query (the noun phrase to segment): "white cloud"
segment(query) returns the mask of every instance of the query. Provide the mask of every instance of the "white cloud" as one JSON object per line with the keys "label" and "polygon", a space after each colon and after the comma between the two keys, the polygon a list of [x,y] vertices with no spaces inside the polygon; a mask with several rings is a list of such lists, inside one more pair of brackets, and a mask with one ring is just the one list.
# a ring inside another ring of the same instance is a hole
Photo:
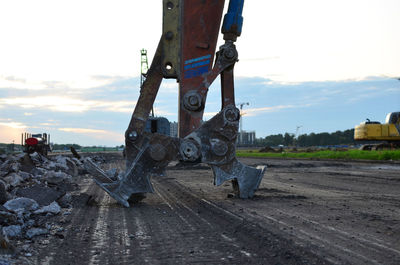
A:
{"label": "white cloud", "polygon": [[132,78],[127,76],[126,77],[118,76],[98,76],[80,75],[73,78],[60,78],[49,75],[44,78],[39,78],[36,76],[24,75],[26,78],[11,76],[4,76],[0,75],[0,90],[5,88],[9,89],[26,90],[42,90],[49,89],[61,91],[66,91],[70,92],[70,90],[79,91],[89,89],[95,87],[104,86],[121,79],[128,78]]}
{"label": "white cloud", "polygon": [[70,133],[79,134],[88,136],[92,137],[96,139],[103,139],[101,140],[107,139],[105,140],[113,139],[113,141],[118,141],[122,142],[124,139],[124,135],[121,133],[119,133],[111,131],[99,129],[81,128],[58,128],[59,131],[62,131]]}
{"label": "white cloud", "polygon": [[105,130],[93,129],[83,128],[59,128],[58,130],[67,132],[80,133],[86,134],[99,133],[103,134],[108,132]]}
{"label": "white cloud", "polygon": [[47,126],[55,126],[59,124],[51,123],[41,123],[38,125]]}
{"label": "white cloud", "polygon": [[243,111],[243,116],[256,116],[263,113],[268,112],[274,112],[285,109],[301,108],[305,107],[309,107],[313,105],[314,104],[304,104],[300,105],[282,105],[266,107],[257,108],[253,108],[247,109]]}
{"label": "white cloud", "polygon": [[8,122],[0,122],[1,127],[2,126],[9,127],[15,129],[22,129],[27,127],[26,125],[19,122],[16,122],[10,121]]}
{"label": "white cloud", "polygon": [[48,109],[53,111],[66,112],[83,112],[91,110],[105,110],[113,112],[132,112],[133,108],[137,102],[133,101],[114,101],[86,100],[62,96],[38,96],[36,97],[24,97],[6,98],[0,99],[0,106],[19,106],[25,109]]}

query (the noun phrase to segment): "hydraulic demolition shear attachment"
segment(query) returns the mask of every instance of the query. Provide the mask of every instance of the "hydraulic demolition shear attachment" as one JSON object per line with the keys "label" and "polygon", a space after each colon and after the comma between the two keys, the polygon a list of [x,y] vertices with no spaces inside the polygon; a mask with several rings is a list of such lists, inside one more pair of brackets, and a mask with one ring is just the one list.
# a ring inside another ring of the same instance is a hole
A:
{"label": "hydraulic demolition shear attachment", "polygon": [[[235,107],[233,67],[238,60],[238,54],[234,43],[241,32],[243,17],[241,16],[244,0],[230,0],[228,11],[224,18],[222,29],[225,42],[216,54],[215,63],[213,64],[216,45],[224,4],[224,0],[163,0],[163,33],[146,79],[141,88],[140,96],[125,134],[126,172],[117,179],[112,179],[89,159],[84,163],[86,168],[93,176],[98,185],[124,206],[129,207],[129,201],[143,198],[143,194],[154,191],[150,180],[152,176],[163,175],[167,165],[171,160],[192,161],[201,161],[210,165],[214,174],[214,184],[219,185],[228,180],[232,181],[234,190],[240,198],[251,198],[258,187],[265,171],[265,167],[252,168],[239,162],[235,155],[235,151],[240,115],[240,111]],[[154,133],[144,132],[144,128],[163,78],[175,78],[179,83],[179,138]],[[221,90],[222,106],[221,111],[208,121],[202,122],[205,102],[208,88],[219,74],[221,78]]]}

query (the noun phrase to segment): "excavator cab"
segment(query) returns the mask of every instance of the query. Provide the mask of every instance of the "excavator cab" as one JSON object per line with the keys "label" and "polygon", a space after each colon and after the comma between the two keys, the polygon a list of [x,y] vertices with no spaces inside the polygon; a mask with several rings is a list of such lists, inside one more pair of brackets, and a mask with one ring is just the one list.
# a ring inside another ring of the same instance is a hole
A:
{"label": "excavator cab", "polygon": [[387,115],[385,121],[385,123],[390,124],[400,124],[400,112],[392,112],[388,114]]}

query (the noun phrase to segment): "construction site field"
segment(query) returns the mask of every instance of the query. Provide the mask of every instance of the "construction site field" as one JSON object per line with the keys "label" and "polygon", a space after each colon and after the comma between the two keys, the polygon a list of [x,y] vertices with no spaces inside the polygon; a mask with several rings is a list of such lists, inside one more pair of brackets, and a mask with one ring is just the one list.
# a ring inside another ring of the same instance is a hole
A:
{"label": "construction site field", "polygon": [[[33,241],[34,249],[32,257],[17,258],[20,263],[35,264],[235,264],[400,264],[400,164],[387,162],[310,160],[255,158],[240,158],[241,162],[251,166],[266,165],[267,170],[258,190],[252,199],[239,199],[232,194],[232,186],[228,181],[219,187],[213,186],[212,170],[206,164],[182,165],[175,162],[168,166],[166,176],[151,178],[155,192],[148,195],[143,201],[128,208],[121,206],[95,184],[89,175],[80,175],[76,180],[78,190],[74,191],[73,207],[69,215],[57,217],[64,230],[63,238],[40,236]],[[104,157],[104,162],[100,163],[103,169],[117,168],[123,171],[125,162],[120,152],[96,154]]]}

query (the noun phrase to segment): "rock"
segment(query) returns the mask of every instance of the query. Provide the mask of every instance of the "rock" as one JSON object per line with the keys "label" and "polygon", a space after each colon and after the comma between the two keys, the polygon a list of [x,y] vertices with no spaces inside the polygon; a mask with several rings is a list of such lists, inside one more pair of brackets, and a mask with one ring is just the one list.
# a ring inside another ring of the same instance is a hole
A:
{"label": "rock", "polygon": [[3,206],[10,211],[12,211],[18,213],[22,213],[28,211],[33,211],[38,209],[39,207],[38,203],[34,200],[29,198],[22,197],[18,197],[18,198],[7,201]]}
{"label": "rock", "polygon": [[50,205],[46,206],[44,206],[41,208],[35,211],[34,210],[34,214],[38,214],[49,213],[56,214],[60,213],[61,209],[61,208],[58,204],[58,203],[54,201]]}
{"label": "rock", "polygon": [[23,251],[29,252],[31,248],[32,247],[28,244],[23,245],[21,248]]}
{"label": "rock", "polygon": [[29,154],[25,154],[19,161],[21,165],[21,167],[20,169],[25,172],[31,172],[35,167],[35,166]]}
{"label": "rock", "polygon": [[8,260],[2,257],[0,257],[0,265],[12,265],[10,260]]}
{"label": "rock", "polygon": [[32,176],[32,175],[28,173],[23,171],[19,171],[18,174],[23,180],[24,181],[25,181],[31,178]]}
{"label": "rock", "polygon": [[59,205],[63,208],[69,208],[71,206],[72,200],[72,195],[69,193],[67,193],[63,196],[57,201]]}
{"label": "rock", "polygon": [[[9,243],[9,241],[0,234],[0,255],[13,254],[14,254],[15,250],[14,246]],[[1,255],[0,257],[0,265],[6,264],[8,265],[12,263],[6,263],[6,260],[2,259]]]}
{"label": "rock", "polygon": [[7,197],[6,186],[4,182],[0,180],[0,204],[4,204],[8,199]]}
{"label": "rock", "polygon": [[17,224],[17,216],[14,214],[10,212],[8,212],[5,208],[5,211],[1,209],[0,210],[0,225],[8,225]]}
{"label": "rock", "polygon": [[28,220],[24,223],[22,227],[23,227],[23,229],[29,228],[34,226],[36,224],[36,220],[30,219]]}
{"label": "rock", "polygon": [[13,238],[20,237],[22,234],[22,229],[20,225],[9,225],[11,226],[6,226],[2,228],[2,232],[5,237],[8,238]]}
{"label": "rock", "polygon": [[118,175],[117,169],[116,168],[112,168],[104,172],[108,175],[109,179],[110,178],[114,180],[116,180]]}
{"label": "rock", "polygon": [[14,172],[18,172],[20,168],[20,164],[16,161],[15,157],[8,157],[6,161],[0,165],[0,172],[2,172],[2,175],[0,175],[2,177],[10,173]]}
{"label": "rock", "polygon": [[8,177],[3,178],[4,182],[10,187],[15,187],[19,185],[20,185],[21,182],[23,182],[23,178],[19,175],[15,173],[12,173],[7,176]]}
{"label": "rock", "polygon": [[57,184],[65,181],[69,182],[72,178],[71,176],[63,172],[59,171],[57,172],[53,171],[49,171],[44,175],[45,181],[46,179],[48,183],[53,184]]}
{"label": "rock", "polygon": [[29,198],[35,200],[39,205],[40,206],[44,206],[48,205],[52,202],[57,200],[65,194],[65,192],[58,191],[54,189],[37,185],[34,186],[22,189],[20,189],[16,192],[16,196]]}
{"label": "rock", "polygon": [[68,169],[66,172],[68,174],[74,177],[77,177],[79,174],[78,166],[76,165],[74,161],[68,158],[67,157],[66,162]]}
{"label": "rock", "polygon": [[75,161],[68,157],[62,156],[58,156],[54,159],[56,159],[56,163],[54,163],[54,170],[59,170],[63,171],[68,174],[75,177],[76,176],[78,175],[78,168],[76,163],[75,162]]}
{"label": "rock", "polygon": [[40,178],[47,173],[47,170],[46,170],[42,168],[35,168],[37,167],[34,168],[30,171],[32,175],[36,178]]}
{"label": "rock", "polygon": [[29,229],[26,233],[26,237],[29,239],[31,239],[36,236],[48,234],[50,232],[47,229],[43,228],[33,228]]}
{"label": "rock", "polygon": [[34,164],[34,165],[38,166],[42,165],[46,163],[48,163],[49,160],[44,156],[36,152],[32,153],[34,154],[30,154],[30,157],[32,161]]}
{"label": "rock", "polygon": [[8,171],[6,171],[0,170],[0,178],[1,178],[7,175],[8,173]]}

